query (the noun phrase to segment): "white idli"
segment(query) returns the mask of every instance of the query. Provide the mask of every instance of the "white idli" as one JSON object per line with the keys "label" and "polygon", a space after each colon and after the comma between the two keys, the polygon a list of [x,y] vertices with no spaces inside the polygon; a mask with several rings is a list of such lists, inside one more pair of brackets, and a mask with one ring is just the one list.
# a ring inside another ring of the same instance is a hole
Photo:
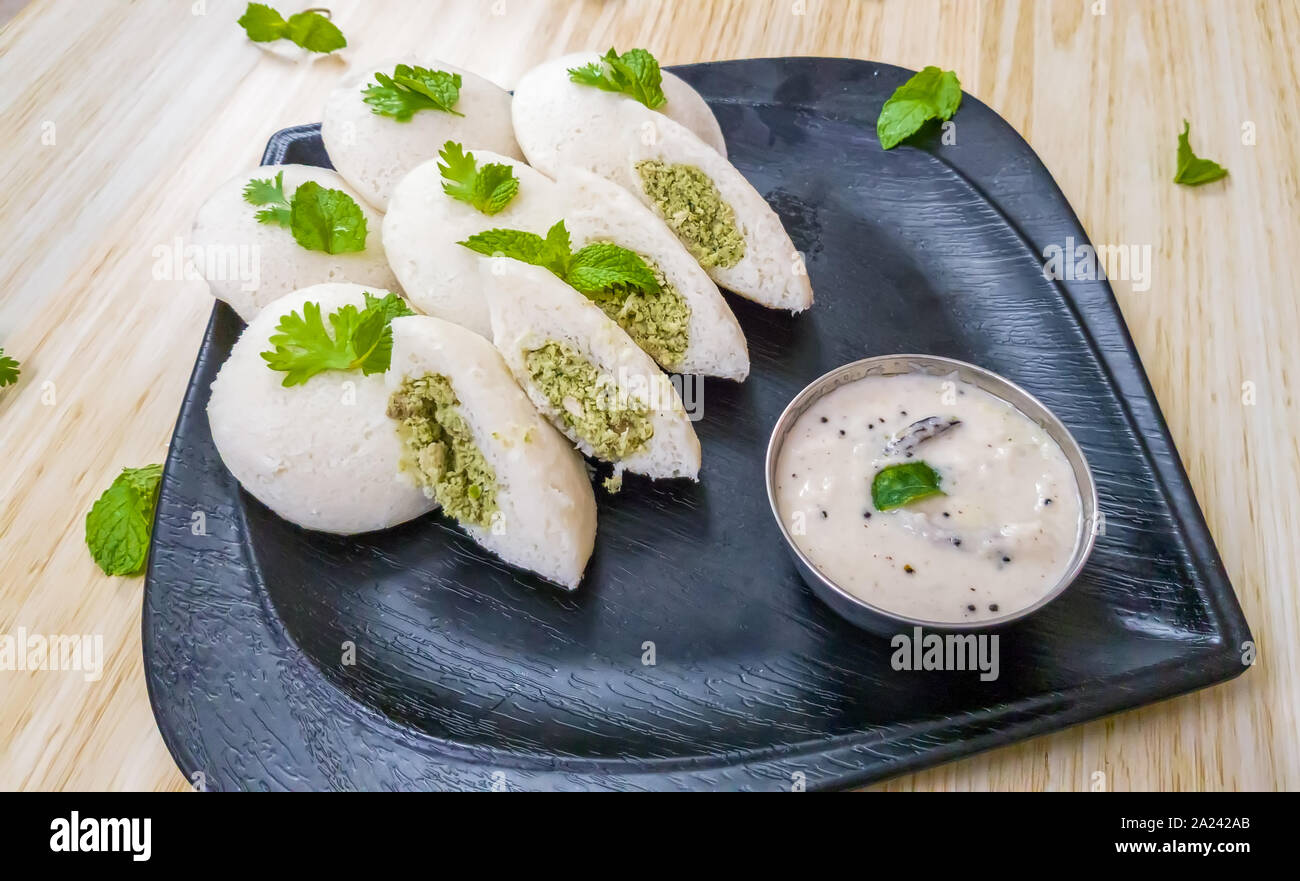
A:
{"label": "white idli", "polygon": [[[265,166],[240,174],[222,184],[200,208],[192,228],[193,264],[206,281],[213,296],[228,303],[246,323],[252,320],[264,305],[294,290],[327,282],[352,282],[386,290],[397,290],[397,279],[390,270],[382,241],[381,217],[336,172],[322,168],[294,164]],[[302,248],[287,227],[259,222],[255,217],[261,209],[244,200],[244,189],[252,179],[273,179],[282,172],[284,193],[290,199],[299,185],[311,180],[326,188],[340,190],[357,202],[366,219],[367,233],[365,250],[358,252],[334,254]]]}
{"label": "white idli", "polygon": [[[453,420],[450,431],[459,431],[463,443],[465,428],[492,474],[487,490],[479,486],[477,515],[484,522],[457,521],[474,540],[506,561],[573,590],[577,587],[594,546],[596,527],[596,502],[583,461],[571,444],[541,417],[515,381],[498,351],[486,339],[458,325],[430,316],[399,317],[392,322],[394,352],[385,383],[390,393],[409,388],[405,381],[440,377],[447,382],[455,401],[452,407],[462,421]],[[430,496],[449,492],[443,511],[454,508],[467,466],[453,450],[440,407],[438,420],[443,432],[435,459],[442,474],[451,474],[453,479],[425,488]],[[397,436],[395,421],[389,429]],[[407,470],[416,466],[408,459]]]}
{"label": "white idli", "polygon": [[518,229],[543,235],[561,215],[553,181],[517,159],[466,145],[465,151],[472,154],[479,168],[492,163],[508,164],[519,181],[519,190],[503,210],[491,216],[444,193],[438,157],[417,165],[395,186],[383,224],[389,262],[411,303],[422,312],[459,324],[487,338],[492,334],[478,265],[484,258],[459,243],[470,236],[494,228]]}
{"label": "white idli", "polygon": [[492,266],[482,266],[496,347],[535,407],[586,454],[615,464],[617,473],[626,470],[657,478],[687,477],[697,480],[701,457],[700,444],[676,388],[643,350],[595,304],[544,268],[505,258],[492,258]]}
{"label": "white idli", "polygon": [[292,388],[281,385],[286,373],[270,369],[259,353],[273,349],[269,341],[283,315],[302,310],[305,302],[319,303],[327,328],[329,314],[349,303],[362,310],[366,290],[380,297],[384,291],[353,284],[333,283],[306,287],[268,304],[245,329],[212,384],[208,413],[213,440],[224,463],[244,489],[284,519],[308,529],[341,534],[359,533],[391,527],[437,507],[399,467],[402,449],[386,411],[388,395],[383,374],[362,375],[361,371],[325,371]]}
{"label": "white idli", "polygon": [[[414,61],[399,59],[363,69],[329,94],[324,107],[321,134],[330,159],[341,175],[375,207],[384,210],[397,183],[416,166],[436,156],[447,139],[523,160],[512,131],[510,93],[478,75],[438,60]],[[454,109],[463,116],[432,109],[418,111],[406,122],[373,112],[362,91],[375,82],[375,72],[391,76],[399,62],[460,75],[462,82]]]}
{"label": "white idli", "polygon": [[627,127],[638,133],[642,124],[665,115],[690,129],[724,156],[727,150],[717,120],[704,100],[692,87],[668,71],[662,71],[662,89],[667,102],[655,111],[628,96],[571,81],[569,71],[601,60],[600,52],[581,52],[546,61],[527,71],[515,87],[512,111],[515,135],[530,165],[554,178],[563,166],[578,166],[628,186],[624,166]]}

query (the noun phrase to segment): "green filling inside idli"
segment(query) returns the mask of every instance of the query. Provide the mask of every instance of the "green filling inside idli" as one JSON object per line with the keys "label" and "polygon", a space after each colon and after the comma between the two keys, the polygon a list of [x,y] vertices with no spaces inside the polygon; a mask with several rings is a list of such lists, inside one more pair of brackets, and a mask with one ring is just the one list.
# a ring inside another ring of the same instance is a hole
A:
{"label": "green filling inside idli", "polygon": [[746,249],[745,241],[736,224],[734,210],[722,197],[713,180],[697,167],[681,164],[669,164],[656,160],[643,160],[635,164],[644,192],[650,197],[669,226],[683,241],[703,268],[730,268],[743,259]]}
{"label": "green filling inside idli", "polygon": [[556,341],[550,341],[539,348],[526,352],[525,360],[529,375],[563,420],[577,436],[589,444],[597,457],[609,461],[619,461],[644,448],[655,430],[647,408],[621,394],[612,378],[603,375],[596,365],[568,346]]}
{"label": "green filling inside idli", "polygon": [[435,373],[416,378],[407,377],[389,399],[387,415],[398,422],[398,432],[404,446],[403,466],[412,472],[427,496],[436,499],[444,511],[459,522],[487,527],[497,509],[495,474],[475,443],[469,426],[458,409],[460,404],[448,379]]}
{"label": "green filling inside idli", "polygon": [[674,370],[681,362],[687,349],[690,309],[686,301],[653,262],[645,259],[660,285],[659,293],[651,294],[628,288],[622,298],[601,299],[598,303],[608,316],[623,328],[638,346],[668,370]]}

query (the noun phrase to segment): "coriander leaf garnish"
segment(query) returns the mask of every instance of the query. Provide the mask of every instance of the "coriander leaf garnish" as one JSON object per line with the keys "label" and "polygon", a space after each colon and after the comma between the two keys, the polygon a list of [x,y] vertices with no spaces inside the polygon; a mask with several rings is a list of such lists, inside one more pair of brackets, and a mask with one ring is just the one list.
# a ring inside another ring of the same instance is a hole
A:
{"label": "coriander leaf garnish", "polygon": [[573,82],[627,95],[651,109],[657,109],[667,102],[661,86],[662,76],[658,62],[650,52],[644,49],[634,48],[620,55],[612,46],[600,60],[568,71]]}
{"label": "coriander leaf garnish", "polygon": [[1197,157],[1190,146],[1189,139],[1190,124],[1184,119],[1184,131],[1178,136],[1177,169],[1173,182],[1190,186],[1197,186],[1219,180],[1228,175],[1227,169],[1213,161]]}
{"label": "coriander leaf garnish", "polygon": [[298,187],[292,199],[290,213],[290,227],[295,240],[304,248],[335,254],[363,251],[365,247],[367,231],[366,218],[359,205],[347,194],[340,190],[328,189],[313,181],[307,181]]}
{"label": "coriander leaf garnish", "polygon": [[464,116],[453,108],[458,101],[463,78],[458,74],[399,63],[391,76],[375,72],[376,84],[372,84],[363,90],[364,101],[371,106],[374,113],[389,116],[399,121],[409,121],[416,112],[431,109]]}
{"label": "coriander leaf garnish", "polygon": [[638,254],[612,243],[602,242],[590,244],[573,253],[567,229],[562,219],[550,228],[545,238],[534,233],[509,229],[493,229],[471,236],[460,244],[486,256],[503,256],[544,267],[588,298],[597,301],[613,298],[634,288],[649,294],[659,294],[661,287],[652,270]]}
{"label": "coriander leaf garnish", "polygon": [[924,461],[915,461],[884,467],[874,476],[871,488],[873,505],[880,511],[890,510],[927,497],[944,494],[940,487],[940,475]]}
{"label": "coriander leaf garnish", "polygon": [[366,375],[385,372],[390,365],[392,344],[391,321],[396,317],[414,314],[397,294],[389,293],[381,299],[366,292],[364,310],[348,303],[328,316],[333,335],[326,329],[318,302],[305,302],[301,314],[295,311],[281,317],[274,334],[268,340],[274,350],[259,353],[271,369],[287,373],[281,384],[287,387],[297,385],[326,370],[360,370]]}
{"label": "coriander leaf garnish", "polygon": [[244,187],[243,196],[246,202],[256,206],[268,206],[257,212],[256,219],[262,223],[279,225],[286,228],[290,228],[290,202],[285,196],[283,188],[283,174],[281,170],[274,179],[253,179]]}
{"label": "coriander leaf garnish", "polygon": [[478,167],[473,154],[465,152],[461,144],[448,140],[438,155],[442,161],[438,166],[443,179],[442,188],[447,195],[471,205],[484,214],[493,215],[505,208],[518,192],[519,180],[515,178],[511,166],[499,163],[491,163]]}
{"label": "coriander leaf garnish", "polygon": [[883,106],[877,121],[878,138],[882,148],[887,150],[919,131],[923,124],[931,119],[949,120],[960,106],[962,94],[960,82],[953,71],[944,71],[934,66],[927,66],[898,88]]}
{"label": "coriander leaf garnish", "polygon": [[85,519],[85,541],[95,561],[107,575],[132,575],[141,572],[147,558],[154,511],[162,472],[162,465],[150,465],[142,468],[125,468],[94,504]]}
{"label": "coriander leaf garnish", "polygon": [[257,42],[269,42],[285,38],[307,50],[319,53],[328,53],[345,47],[347,42],[341,30],[328,19],[328,10],[310,10],[291,15],[287,21],[273,8],[264,4],[249,3],[244,13],[236,22],[245,29],[250,40]]}
{"label": "coriander leaf garnish", "polygon": [[20,375],[20,363],[15,359],[4,354],[3,348],[0,348],[0,387],[8,386],[17,382]]}

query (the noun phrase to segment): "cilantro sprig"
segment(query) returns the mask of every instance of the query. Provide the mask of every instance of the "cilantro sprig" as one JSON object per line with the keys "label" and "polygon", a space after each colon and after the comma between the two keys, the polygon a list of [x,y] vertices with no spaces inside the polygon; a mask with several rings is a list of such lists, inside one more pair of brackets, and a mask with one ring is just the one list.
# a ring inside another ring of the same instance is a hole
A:
{"label": "cilantro sprig", "polygon": [[390,367],[392,346],[391,322],[394,318],[414,314],[398,294],[390,293],[381,298],[366,292],[363,310],[350,303],[329,314],[327,319],[332,331],[326,329],[320,305],[313,302],[304,302],[302,314],[294,311],[282,317],[269,341],[274,349],[259,353],[272,370],[286,372],[281,385],[288,387],[301,384],[319,373],[329,370],[361,370],[364,375],[384,372]]}
{"label": "cilantro sprig", "polygon": [[640,102],[650,109],[658,109],[668,101],[662,89],[662,76],[658,62],[650,52],[637,47],[619,55],[612,46],[602,58],[581,67],[567,70],[571,81],[609,91],[624,94]]}
{"label": "cilantro sprig", "polygon": [[21,372],[20,367],[20,363],[15,359],[4,354],[3,348],[0,348],[0,387],[8,386],[17,382]]}
{"label": "cilantro sprig", "polygon": [[1214,161],[1197,157],[1190,146],[1189,138],[1190,124],[1184,119],[1184,130],[1178,137],[1177,160],[1177,171],[1173,179],[1175,183],[1191,186],[1197,186],[1217,181],[1228,175],[1228,170]]}
{"label": "cilantro sprig", "polygon": [[374,74],[376,82],[363,89],[364,101],[371,106],[374,113],[391,117],[399,121],[409,121],[415,113],[424,110],[437,110],[459,116],[465,115],[453,109],[459,99],[462,76],[444,71],[398,64],[391,76],[378,72]]}
{"label": "cilantro sprig", "polygon": [[135,575],[143,569],[148,553],[154,513],[163,466],[155,464],[139,468],[125,468],[92,506],[85,519],[85,541],[94,560],[107,575]]}
{"label": "cilantro sprig", "polygon": [[473,153],[466,153],[461,144],[448,140],[439,154],[441,161],[438,166],[442,179],[443,190],[450,197],[468,203],[484,214],[495,215],[505,208],[518,192],[520,181],[514,177],[511,166],[499,163],[491,163],[478,166]]}
{"label": "cilantro sprig", "polygon": [[926,122],[932,119],[949,120],[960,106],[962,96],[961,85],[954,71],[944,71],[934,66],[927,66],[900,86],[884,104],[877,121],[877,133],[881,147],[887,151],[919,131]]}
{"label": "cilantro sprig", "polygon": [[597,302],[621,298],[634,289],[649,294],[659,294],[661,287],[652,270],[640,256],[629,250],[608,242],[595,242],[573,252],[568,232],[562,219],[551,227],[544,238],[534,233],[511,229],[490,229],[472,236],[460,244],[480,254],[513,258],[529,264],[544,267],[584,295]]}
{"label": "cilantro sprig", "polygon": [[286,20],[273,7],[258,3],[249,3],[244,13],[237,21],[245,30],[250,40],[257,42],[269,42],[286,39],[307,50],[318,53],[328,53],[346,47],[347,41],[340,29],[328,19],[328,10],[309,10],[292,15]]}
{"label": "cilantro sprig", "polygon": [[285,196],[282,171],[273,179],[253,179],[244,187],[243,196],[246,202],[262,208],[256,215],[258,222],[278,225],[289,229],[298,243],[304,248],[334,254],[364,251],[367,234],[366,218],[360,206],[346,193],[340,190],[326,188],[313,181],[304,182],[295,191],[291,199]]}

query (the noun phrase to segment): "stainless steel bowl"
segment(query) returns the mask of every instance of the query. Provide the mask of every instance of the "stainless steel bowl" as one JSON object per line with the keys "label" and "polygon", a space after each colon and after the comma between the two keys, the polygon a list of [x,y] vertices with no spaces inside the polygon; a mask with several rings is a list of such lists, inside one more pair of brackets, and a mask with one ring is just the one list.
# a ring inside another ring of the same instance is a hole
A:
{"label": "stainless steel bowl", "polygon": [[[893,634],[914,626],[935,630],[987,630],[1013,623],[1039,610],[1060,595],[1080,573],[1095,545],[1098,503],[1095,482],[1080,447],[1058,418],[1030,393],[1006,379],[981,367],[949,358],[917,354],[902,354],[873,357],[846,364],[818,378],[796,395],[778,419],[772,433],[766,456],[766,488],[772,511],[802,579],[816,595],[847,620],[876,633]],[[1068,567],[1052,590],[1034,604],[997,618],[974,622],[942,622],[911,618],[868,604],[837,585],[813,565],[793,539],[781,515],[775,494],[776,468],[785,439],[796,421],[819,399],[842,385],[870,376],[888,376],[909,373],[924,373],[937,376],[956,376],[1011,404],[1046,431],[1062,450],[1073,471],[1081,503],[1081,517],[1074,550]]]}

